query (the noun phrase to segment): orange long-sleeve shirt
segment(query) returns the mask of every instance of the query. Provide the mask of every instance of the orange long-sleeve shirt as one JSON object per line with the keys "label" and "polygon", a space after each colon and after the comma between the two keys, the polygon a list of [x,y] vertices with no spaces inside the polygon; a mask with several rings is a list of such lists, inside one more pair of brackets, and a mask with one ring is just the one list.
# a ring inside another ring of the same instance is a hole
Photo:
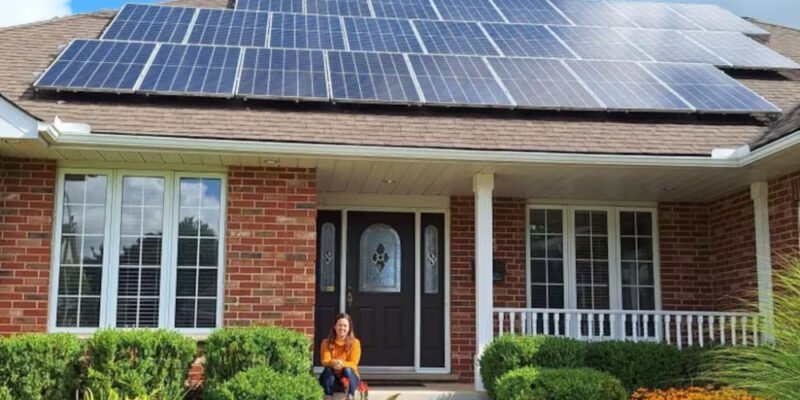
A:
{"label": "orange long-sleeve shirt", "polygon": [[354,339],[349,353],[345,351],[344,340],[335,339],[334,342],[333,350],[330,349],[328,339],[323,339],[320,350],[320,356],[321,364],[325,367],[329,367],[333,368],[332,361],[335,359],[342,360],[345,368],[351,368],[356,375],[359,375],[358,366],[361,354],[361,347],[359,339]]}

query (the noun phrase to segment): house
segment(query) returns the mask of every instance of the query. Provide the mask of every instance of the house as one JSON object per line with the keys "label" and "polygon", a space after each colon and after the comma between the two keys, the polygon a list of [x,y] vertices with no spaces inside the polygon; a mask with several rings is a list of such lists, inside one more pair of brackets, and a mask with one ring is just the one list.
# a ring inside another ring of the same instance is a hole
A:
{"label": "house", "polygon": [[[784,111],[740,113],[634,110],[536,110],[458,106],[446,107],[266,100],[129,93],[88,93],[81,89],[54,91],[35,83],[73,39],[96,39],[107,32],[115,11],[72,16],[0,30],[0,333],[59,332],[90,334],[99,327],[167,327],[201,338],[216,327],[274,323],[301,331],[320,342],[338,310],[351,312],[364,345],[365,371],[452,374],[465,383],[475,380],[475,354],[498,333],[508,331],[599,339],[658,340],[683,345],[713,341],[753,344],[761,340],[752,328],[758,314],[769,319],[772,270],[799,250],[798,205],[800,198],[800,74],[795,68],[727,68],[725,72]],[[755,21],[753,36],[778,53],[800,63],[800,31]],[[179,0],[170,6],[226,8],[229,0]],[[757,301],[758,311],[744,307],[741,298]]]}

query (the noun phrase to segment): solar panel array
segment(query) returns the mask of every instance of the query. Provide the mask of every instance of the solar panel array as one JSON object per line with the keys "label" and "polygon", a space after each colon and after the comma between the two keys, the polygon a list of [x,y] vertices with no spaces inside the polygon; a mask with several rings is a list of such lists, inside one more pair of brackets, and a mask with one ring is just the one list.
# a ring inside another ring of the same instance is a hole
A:
{"label": "solar panel array", "polygon": [[[759,34],[757,27],[715,6],[700,9],[709,12],[705,19],[683,16],[698,9],[656,3],[619,3],[572,0],[238,0],[235,10],[135,5],[125,5],[99,40],[75,40],[34,85],[41,89],[302,100],[572,110],[753,113],[779,111],[776,107],[712,66],[767,69],[800,69],[799,65],[737,31]],[[738,30],[734,32],[709,32],[703,29]]]}

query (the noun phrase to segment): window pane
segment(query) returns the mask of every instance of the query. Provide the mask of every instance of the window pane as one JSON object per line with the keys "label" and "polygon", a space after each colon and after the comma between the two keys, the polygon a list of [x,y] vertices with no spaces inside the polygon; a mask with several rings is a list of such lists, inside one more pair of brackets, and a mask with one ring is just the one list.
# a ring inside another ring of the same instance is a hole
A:
{"label": "window pane", "polygon": [[631,235],[631,236],[636,234],[636,225],[635,214],[632,212],[620,212],[620,234],[626,236]]}
{"label": "window pane", "polygon": [[82,281],[81,294],[84,295],[100,296],[101,292],[102,278],[102,267],[84,267]]}
{"label": "window pane", "polygon": [[363,231],[360,240],[360,250],[361,258],[359,262],[359,291],[364,292],[384,292],[399,293],[401,289],[401,274],[402,270],[401,253],[401,244],[399,234],[391,227],[384,224],[373,224]]}
{"label": "window pane", "polygon": [[56,320],[56,327],[77,327],[78,323],[77,315],[78,309],[78,298],[72,297],[59,297],[58,300]]}
{"label": "window pane", "polygon": [[424,261],[425,263],[425,294],[435,294],[439,292],[439,245],[438,241],[439,235],[437,227],[431,225],[426,227],[424,235],[425,247],[424,251],[425,257]]}
{"label": "window pane", "polygon": [[99,326],[100,304],[100,297],[92,298],[87,298],[85,297],[80,299],[80,317],[79,326],[84,327],[95,327]]}
{"label": "window pane", "polygon": [[217,304],[216,299],[198,299],[197,318],[197,328],[212,328],[216,326],[216,314],[217,316],[216,307]]}
{"label": "window pane", "polygon": [[575,210],[576,275],[578,302],[578,308],[585,309],[609,309],[609,260],[607,215],[606,211]]}
{"label": "window pane", "polygon": [[195,299],[182,299],[178,298],[176,302],[176,307],[175,324],[177,328],[191,328],[195,327]]}
{"label": "window pane", "polygon": [[183,238],[178,240],[178,258],[177,260],[178,266],[198,266],[198,239],[194,238],[185,239]]}
{"label": "window pane", "polygon": [[563,233],[563,214],[562,210],[547,210],[547,232],[550,234],[559,234]]}
{"label": "window pane", "polygon": [[197,269],[189,269],[179,268],[177,272],[177,297],[192,297],[196,296],[196,281]]}
{"label": "window pane", "polygon": [[563,286],[557,285],[550,285],[549,288],[549,294],[548,298],[549,304],[549,308],[564,308],[564,295]]}
{"label": "window pane", "polygon": [[531,256],[535,258],[542,258],[546,257],[547,236],[542,235],[532,235],[531,240]]}
{"label": "window pane", "polygon": [[531,277],[532,283],[547,283],[547,262],[543,260],[533,260],[531,263]]}
{"label": "window pane", "polygon": [[653,272],[653,264],[649,263],[640,263],[638,269],[638,284],[643,285],[654,285]]}
{"label": "window pane", "polygon": [[530,217],[531,229],[530,233],[543,233],[547,231],[546,226],[546,210],[537,209],[530,211]]}
{"label": "window pane", "polygon": [[647,237],[640,237],[637,241],[637,259],[640,261],[649,261],[653,260],[653,243],[651,238]]}
{"label": "window pane", "polygon": [[217,239],[200,239],[199,266],[213,267],[217,266],[219,261],[218,252],[219,243]]}
{"label": "window pane", "polygon": [[546,285],[531,285],[531,302],[533,308],[547,308],[548,304],[547,303],[548,300],[547,287]]}
{"label": "window pane", "polygon": [[558,209],[535,209],[530,211],[531,228],[530,226],[531,259],[529,263],[531,282],[535,290],[532,299],[532,306],[543,308],[563,308],[563,302],[563,256],[563,248],[564,244],[563,231],[563,211]]}
{"label": "window pane", "polygon": [[320,278],[319,285],[319,291],[331,293],[335,291],[336,233],[335,225],[329,222],[324,224],[321,229],[320,247],[319,274]]}
{"label": "window pane", "polygon": [[198,296],[205,297],[215,297],[217,288],[217,269],[200,269],[198,277]]}
{"label": "window pane", "polygon": [[563,262],[560,260],[553,260],[548,262],[548,280],[550,284],[556,283],[560,284],[563,283]]}
{"label": "window pane", "polygon": [[[621,272],[621,282],[623,289],[623,308],[633,310],[651,310],[655,308],[654,269],[652,261],[654,257],[654,250],[652,226],[652,213],[645,211],[639,212],[620,212],[620,220],[629,226],[628,230],[622,233],[628,235],[621,238],[622,255]],[[633,231],[629,231],[632,225]]]}
{"label": "window pane", "polygon": [[637,267],[636,263],[628,262],[621,262],[621,279],[622,285],[631,285],[637,282],[636,272],[637,274]]}
{"label": "window pane", "polygon": [[80,267],[61,267],[59,274],[59,295],[79,295],[80,275]]}

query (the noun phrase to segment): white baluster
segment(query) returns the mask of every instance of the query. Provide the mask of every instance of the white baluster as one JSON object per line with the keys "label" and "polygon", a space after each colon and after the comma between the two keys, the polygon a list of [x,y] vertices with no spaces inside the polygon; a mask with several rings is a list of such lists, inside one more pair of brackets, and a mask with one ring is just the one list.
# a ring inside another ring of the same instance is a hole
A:
{"label": "white baluster", "polygon": [[687,330],[688,346],[692,347],[694,341],[693,336],[693,324],[694,316],[690,314],[691,315],[687,315]]}
{"label": "white baluster", "polygon": [[746,330],[747,322],[747,318],[746,316],[742,316],[741,315],[740,320],[742,327],[741,331],[742,341],[741,345],[746,346],[747,344],[747,334]]}
{"label": "white baluster", "polygon": [[550,328],[549,330],[550,323],[550,319],[551,315],[549,311],[543,314],[544,321],[544,335],[550,335]]}
{"label": "white baluster", "polygon": [[730,328],[731,330],[731,346],[735,346],[737,341],[736,332],[736,316],[730,316],[731,326]]}
{"label": "white baluster", "polygon": [[560,336],[561,335],[560,328],[560,312],[556,312],[554,315],[555,333],[556,336]]}
{"label": "white baluster", "polygon": [[616,315],[612,313],[610,314],[609,315],[609,324],[611,332],[610,332],[612,340],[617,340],[619,339],[618,332],[618,328],[616,325]]}
{"label": "white baluster", "polygon": [[660,314],[656,314],[655,317],[655,329],[656,341],[660,343],[663,339],[662,340],[663,336],[662,334],[663,330],[662,325],[662,315]]}
{"label": "white baluster", "polygon": [[510,312],[509,320],[510,326],[509,330],[511,334],[515,334],[516,329],[515,324],[515,318],[516,312]]}
{"label": "white baluster", "polygon": [[528,330],[527,323],[527,312],[523,311],[520,316],[521,330],[521,335],[527,335]]}
{"label": "white baluster", "polygon": [[638,333],[638,315],[633,313],[632,318],[632,328],[633,340],[634,342],[638,342],[638,338],[639,334]]}
{"label": "white baluster", "polygon": [[666,340],[668,344],[671,344],[671,315],[667,314],[665,317],[665,326]]}
{"label": "white baluster", "polygon": [[628,315],[623,313],[622,315],[621,313],[622,321],[622,331],[618,338],[621,340],[627,340],[627,333],[626,326],[627,328]]}
{"label": "white baluster", "polygon": [[682,332],[681,334],[682,326],[681,328],[683,316],[679,314],[678,316],[677,314],[676,325],[676,343],[678,347],[678,348],[682,348]]}
{"label": "white baluster", "polygon": [[759,344],[759,330],[758,321],[759,321],[758,317],[752,317],[753,323],[752,322],[753,334],[753,346],[758,346]]}
{"label": "white baluster", "polygon": [[718,317],[719,328],[720,336],[720,342],[723,346],[725,343],[725,317],[726,316],[722,315]]}
{"label": "white baluster", "polygon": [[698,333],[699,343],[700,347],[704,347],[704,338],[703,329],[704,317],[701,313],[698,318]]}
{"label": "white baluster", "polygon": [[582,322],[583,316],[581,312],[576,313],[576,323],[577,327],[576,332],[577,330],[576,338],[580,338],[583,336],[582,327]]}
{"label": "white baluster", "polygon": [[534,336],[539,334],[538,329],[538,312],[534,312],[532,315],[533,334]]}
{"label": "white baluster", "polygon": [[605,337],[606,336],[605,327],[605,314],[600,314],[599,317],[600,331],[600,335],[601,337]]}
{"label": "white baluster", "polygon": [[713,328],[714,324],[714,317],[712,314],[708,319],[708,325],[709,339],[710,343],[716,342],[715,341],[715,337]]}
{"label": "white baluster", "polygon": [[565,328],[564,332],[566,336],[572,335],[571,334],[571,314],[569,313],[565,313]]}
{"label": "white baluster", "polygon": [[588,317],[589,335],[589,339],[592,340],[594,336],[594,314],[589,312]]}

